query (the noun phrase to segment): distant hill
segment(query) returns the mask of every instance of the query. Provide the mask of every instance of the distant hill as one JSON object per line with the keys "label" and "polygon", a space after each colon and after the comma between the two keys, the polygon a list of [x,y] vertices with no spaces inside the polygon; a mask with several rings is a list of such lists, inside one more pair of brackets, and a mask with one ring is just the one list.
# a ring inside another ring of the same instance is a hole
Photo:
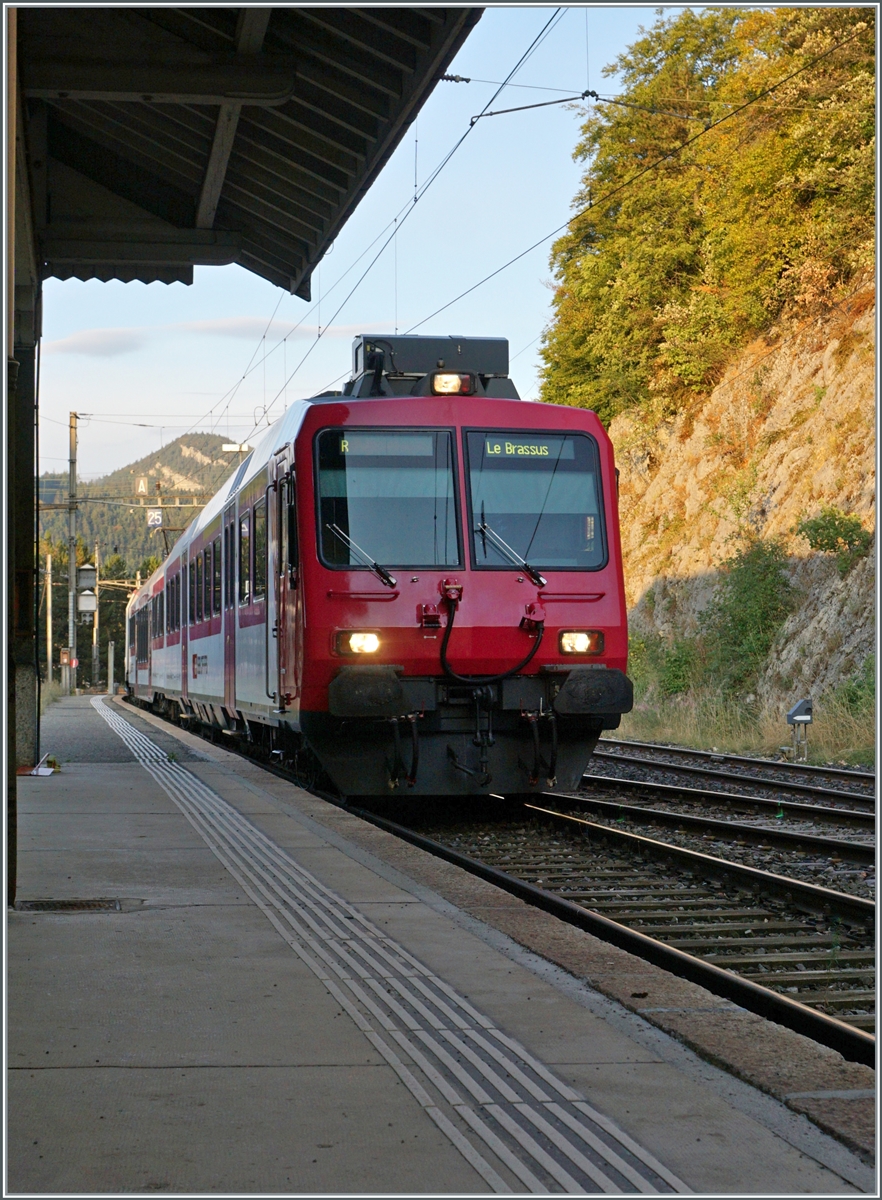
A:
{"label": "distant hill", "polygon": [[[193,505],[207,502],[238,463],[237,456],[222,452],[223,437],[211,434],[186,434],[160,450],[91,482],[78,482],[77,533],[90,550],[98,541],[102,560],[117,554],[134,568],[147,556],[165,557],[165,543],[162,533],[148,528],[146,510],[151,501],[167,503],[180,499],[181,509],[163,509],[163,523],[170,546],[198,511]],[[68,517],[66,510],[41,508],[40,537],[54,542],[67,539]],[[44,474],[39,481],[41,505],[68,503],[68,478],[66,474]],[[139,496],[136,491],[139,479],[147,479],[147,496]]]}

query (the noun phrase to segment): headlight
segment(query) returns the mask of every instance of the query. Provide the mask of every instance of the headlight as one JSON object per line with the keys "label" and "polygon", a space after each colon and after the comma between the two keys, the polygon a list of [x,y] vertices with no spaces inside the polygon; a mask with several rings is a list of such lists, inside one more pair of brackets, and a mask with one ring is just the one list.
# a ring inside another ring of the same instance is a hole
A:
{"label": "headlight", "polygon": [[373,632],[351,631],[342,631],[336,635],[336,648],[339,653],[348,654],[373,654],[380,648],[380,640],[379,635]]}
{"label": "headlight", "polygon": [[447,395],[471,395],[474,390],[472,375],[468,374],[441,372],[435,372],[432,377],[432,390],[434,394]]}
{"label": "headlight", "polygon": [[603,652],[604,646],[604,634],[599,631],[566,631],[560,633],[559,640],[560,652],[564,654],[572,654],[595,655]]}

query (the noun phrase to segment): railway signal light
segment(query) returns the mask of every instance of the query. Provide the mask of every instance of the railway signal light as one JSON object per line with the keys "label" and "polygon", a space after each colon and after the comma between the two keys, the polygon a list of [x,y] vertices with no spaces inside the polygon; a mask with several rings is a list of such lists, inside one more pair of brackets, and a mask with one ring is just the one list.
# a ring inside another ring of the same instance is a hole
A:
{"label": "railway signal light", "polygon": [[786,718],[787,722],[792,728],[792,746],[790,751],[794,760],[806,761],[807,757],[807,741],[808,725],[813,721],[813,705],[810,697],[797,702],[788,712]]}

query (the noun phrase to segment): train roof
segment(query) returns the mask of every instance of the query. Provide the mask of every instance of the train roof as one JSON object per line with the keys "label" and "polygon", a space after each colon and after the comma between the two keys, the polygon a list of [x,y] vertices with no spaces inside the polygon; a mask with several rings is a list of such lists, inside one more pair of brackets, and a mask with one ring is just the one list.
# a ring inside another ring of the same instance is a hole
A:
{"label": "train roof", "polygon": [[[130,607],[138,608],[152,593],[153,584],[164,574],[167,563],[176,559],[185,548],[217,519],[239,491],[264,471],[273,454],[296,439],[306,414],[313,405],[337,401],[343,395],[350,401],[370,395],[374,389],[366,390],[375,369],[373,355],[378,351],[384,382],[393,383],[391,394],[417,394],[411,390],[413,379],[438,367],[457,370],[467,367],[479,374],[486,382],[497,381],[496,398],[520,399],[508,379],[508,341],[502,338],[432,337],[405,335],[360,335],[353,341],[353,376],[343,393],[329,392],[293,402],[278,420],[264,430],[247,456],[230,474],[212,498],[181,534],[162,563],[130,601]],[[384,387],[379,394],[390,395]]]}

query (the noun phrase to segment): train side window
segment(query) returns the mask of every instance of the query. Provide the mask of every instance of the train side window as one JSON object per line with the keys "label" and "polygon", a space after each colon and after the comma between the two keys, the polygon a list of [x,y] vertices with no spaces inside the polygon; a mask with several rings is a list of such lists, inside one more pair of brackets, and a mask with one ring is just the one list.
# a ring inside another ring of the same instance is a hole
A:
{"label": "train side window", "polygon": [[267,517],[266,500],[264,499],[254,505],[254,523],[253,536],[254,546],[253,599],[264,599],[266,592],[267,566]]}
{"label": "train side window", "polygon": [[211,615],[211,596],[212,576],[211,547],[209,543],[203,553],[204,564],[203,573],[203,615],[204,619],[209,619]]}
{"label": "train side window", "polygon": [[286,481],[280,481],[277,486],[276,493],[277,500],[276,525],[278,540],[278,569],[281,576],[287,568],[287,526],[285,509],[286,491]]}
{"label": "train side window", "polygon": [[295,478],[292,474],[288,481],[287,512],[287,568],[292,583],[298,567],[299,554],[297,522]]}
{"label": "train side window", "polygon": [[195,561],[191,560],[189,564],[189,583],[188,606],[188,624],[192,625],[195,621],[196,595],[196,590]]}
{"label": "train side window", "polygon": [[230,528],[228,524],[223,531],[223,560],[224,598],[223,603],[225,608],[229,608],[231,595],[230,576],[230,562],[231,558],[230,539]]}
{"label": "train side window", "polygon": [[195,616],[197,623],[201,621],[203,617],[203,553],[197,555],[195,564],[196,572]]}
{"label": "train side window", "polygon": [[250,566],[251,538],[250,534],[251,526],[250,512],[246,511],[240,518],[239,527],[239,603],[243,605],[249,604],[251,595],[250,584],[251,577]]}
{"label": "train side window", "polygon": [[226,530],[229,535],[229,553],[227,559],[227,607],[232,608],[235,604],[236,574],[236,532],[234,524],[230,523]]}
{"label": "train side window", "polygon": [[161,591],[157,597],[158,605],[158,620],[156,628],[158,636],[162,636],[165,626],[165,592]]}
{"label": "train side window", "polygon": [[219,535],[214,541],[213,545],[212,578],[212,595],[213,599],[212,610],[215,615],[219,614],[221,610],[221,540]]}

